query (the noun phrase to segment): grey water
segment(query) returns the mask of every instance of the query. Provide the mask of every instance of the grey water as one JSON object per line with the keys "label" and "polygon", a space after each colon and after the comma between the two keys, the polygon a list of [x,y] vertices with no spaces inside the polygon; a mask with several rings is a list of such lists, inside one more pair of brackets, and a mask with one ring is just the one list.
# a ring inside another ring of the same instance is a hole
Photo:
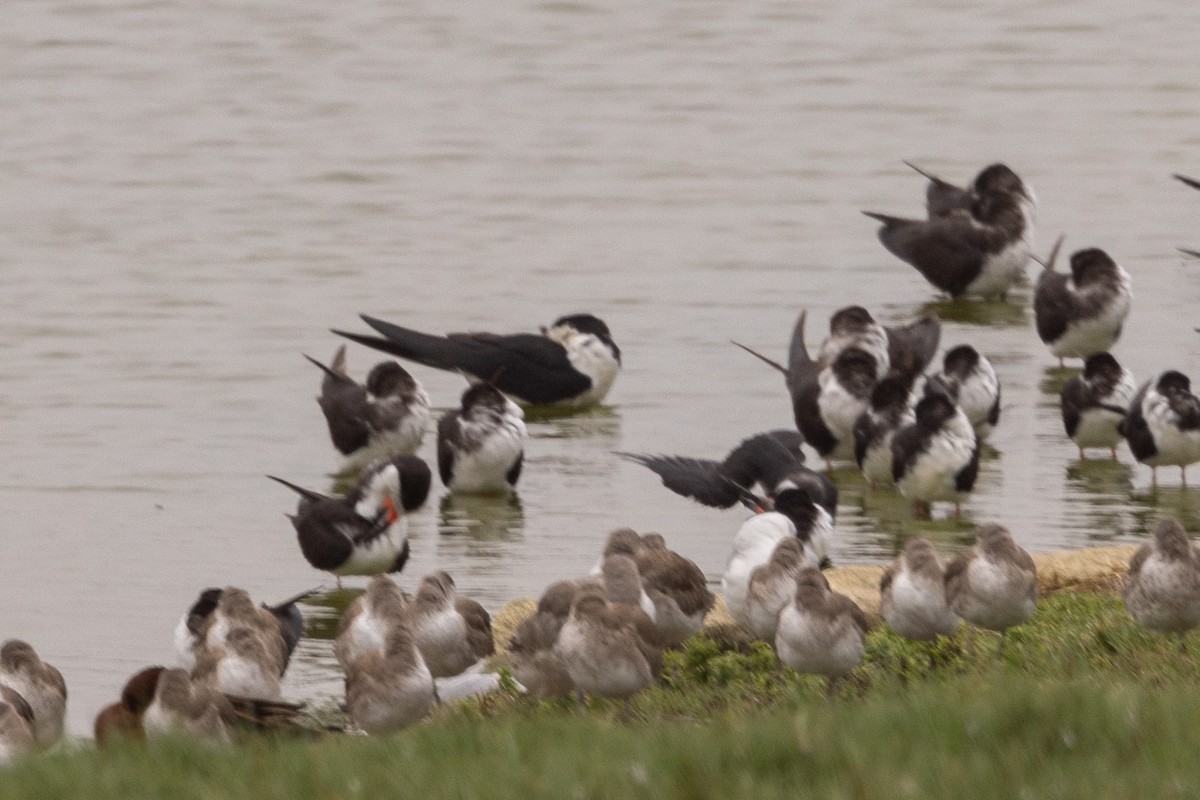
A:
{"label": "grey water", "polygon": [[[1003,414],[963,521],[913,522],[897,494],[867,492],[852,471],[844,471],[834,562],[883,561],[914,531],[953,551],[977,521],[1000,520],[1032,551],[1137,541],[1162,512],[1200,527],[1200,491],[1181,489],[1177,472],[1164,469],[1157,492],[1131,456],[1081,465],[1059,422],[1056,392],[1067,377],[1034,335],[1026,285],[1001,304],[950,303],[881,247],[861,209],[919,215],[925,184],[901,158],[963,183],[989,162],[1004,160],[1036,188],[1041,249],[1066,232],[1066,250],[1102,246],[1134,276],[1135,307],[1115,353],[1141,379],[1167,367],[1196,372],[1200,264],[1175,249],[1200,246],[1200,194],[1170,179],[1174,171],[1200,175],[1199,4],[1177,0],[965,4],[934,0],[632,3],[561,0],[443,4],[416,2],[10,0],[0,38],[0,516],[0,638],[23,637],[63,671],[70,687],[69,729],[80,736],[138,667],[172,661],[172,627],[202,587],[235,584],[266,602],[333,581],[304,562],[287,519],[295,499],[265,473],[323,489],[337,461],[315,401],[320,375],[300,354],[328,359],[339,342],[329,327],[361,329],[360,311],[424,330],[532,330],[564,313],[589,310],[609,322],[626,364],[604,409],[533,421],[517,500],[444,498],[440,486],[411,524],[413,556],[401,584],[441,567],[490,609],[592,566],[606,533],[617,525],[659,531],[717,581],[743,512],[705,509],[667,492],[650,472],[615,457],[618,450],[719,457],[747,434],[794,424],[780,375],[730,345],[731,338],[781,358],[798,311],[808,309],[814,341],[835,308],[861,303],[889,324],[935,309],[945,321],[943,344],[972,343],[994,361],[1004,386]],[[341,594],[304,606],[312,622],[286,687],[290,697],[315,700],[340,691],[327,639]],[[414,367],[440,409],[457,403],[462,378]],[[379,354],[352,347],[350,369],[361,377]]]}

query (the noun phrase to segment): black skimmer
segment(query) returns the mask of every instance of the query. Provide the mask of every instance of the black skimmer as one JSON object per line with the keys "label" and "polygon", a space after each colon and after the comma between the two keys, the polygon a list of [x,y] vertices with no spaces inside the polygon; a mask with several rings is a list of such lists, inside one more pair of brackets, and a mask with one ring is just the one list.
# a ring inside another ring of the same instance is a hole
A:
{"label": "black skimmer", "polygon": [[1111,354],[1104,352],[1091,355],[1086,359],[1083,373],[1070,379],[1061,392],[1060,400],[1062,419],[1066,433],[1077,446],[1081,462],[1085,457],[1085,448],[1100,447],[1109,449],[1112,459],[1116,459],[1116,447],[1121,440],[1120,425],[1125,418],[1137,389],[1132,374],[1120,365]]}
{"label": "black skimmer", "polygon": [[915,537],[908,540],[892,565],[885,570],[880,583],[881,602],[880,607],[881,615],[890,627],[903,637],[918,641],[929,641],[941,636],[951,636],[957,629],[962,621],[948,606],[945,588],[945,569],[931,543],[922,537]]}
{"label": "black skimmer", "polygon": [[[659,475],[664,486],[676,493],[710,507],[728,508],[744,500],[746,491],[758,486],[768,499],[791,477],[800,474],[819,475],[804,466],[803,434],[792,430],[774,430],[754,435],[742,441],[722,461],[671,455],[618,452],[617,455],[644,466]],[[823,475],[816,478],[827,484],[827,498],[823,504],[832,516],[836,516],[837,490]]]}
{"label": "black skimmer", "polygon": [[344,344],[336,351],[332,364],[328,366],[308,356],[304,356],[324,372],[321,393],[318,402],[325,417],[334,446],[346,459],[346,467],[357,469],[375,460],[416,453],[432,418],[428,395],[409,373],[395,361],[380,362],[369,372],[365,384],[359,384],[348,375],[346,368],[346,348]]}
{"label": "black skimmer", "polygon": [[978,527],[975,543],[951,560],[945,571],[945,588],[947,603],[953,612],[974,626],[1000,632],[1002,636],[1002,648],[1007,629],[1023,623],[1034,613],[1037,600],[1037,579],[1035,563],[1029,553],[1015,543],[1009,531],[1001,525],[990,523]]}
{"label": "black skimmer", "polygon": [[452,333],[446,336],[429,335],[365,315],[363,320],[381,334],[382,338],[335,330],[337,334],[370,347],[435,368],[460,372],[472,380],[487,381],[522,404],[585,407],[601,403],[613,384],[621,366],[621,354],[606,324],[592,314],[575,314],[561,317],[539,334]]}
{"label": "black skimmer", "polygon": [[913,408],[912,381],[909,377],[898,374],[890,374],[873,387],[868,408],[861,414],[854,427],[854,458],[871,488],[893,485],[892,464],[892,439],[897,430],[916,421]]}
{"label": "black skimmer", "polygon": [[931,379],[931,385],[927,385],[926,392],[931,391],[934,385],[954,399],[966,415],[980,438],[986,438],[998,423],[1001,411],[1001,388],[999,379],[990,361],[970,345],[962,344],[951,349],[944,355],[942,370]]}
{"label": "black skimmer", "polygon": [[824,575],[817,568],[805,567],[796,578],[796,589],[792,599],[779,613],[775,638],[776,651],[781,662],[802,673],[821,675],[829,679],[831,687],[860,663],[865,652],[865,637],[868,627],[867,620],[861,609],[847,596],[833,591]]}
{"label": "black skimmer", "polygon": [[1132,298],[1131,279],[1128,273],[1100,248],[1089,248],[1072,253],[1070,260],[1070,274],[1055,272],[1054,263],[1062,241],[1060,237],[1037,280],[1033,304],[1038,335],[1062,365],[1065,358],[1086,358],[1094,354],[1110,350],[1119,337],[1131,307]]}
{"label": "black skimmer", "polygon": [[927,214],[931,218],[944,215],[958,209],[970,211],[978,198],[994,192],[1018,195],[1026,205],[1031,227],[1036,199],[1034,192],[1013,170],[1002,163],[991,164],[980,171],[968,188],[958,187],[905,160],[905,164],[929,180],[926,195]]}
{"label": "black skimmer", "polygon": [[979,439],[966,415],[953,400],[936,390],[918,402],[915,411],[915,422],[898,430],[892,438],[893,475],[897,488],[913,502],[914,516],[928,516],[930,503],[937,501],[954,501],[956,518],[961,514],[961,504],[973,487],[977,476],[980,453]]}
{"label": "black skimmer", "polygon": [[1178,371],[1170,370],[1143,384],[1131,402],[1125,418],[1118,426],[1136,460],[1152,468],[1152,486],[1158,485],[1156,471],[1159,466],[1180,466],[1182,484],[1186,486],[1186,467],[1200,460],[1200,399],[1190,392],[1190,380]]}
{"label": "black skimmer", "polygon": [[792,402],[795,421],[804,438],[828,461],[849,458],[852,453],[853,438],[852,429],[859,415],[867,408],[870,393],[880,373],[877,356],[854,344],[843,347],[828,366],[813,360],[808,353],[804,332],[806,313],[802,311],[794,328],[786,367],[740,344],[736,344],[783,373]]}
{"label": "black skimmer", "polygon": [[438,470],[443,483],[453,492],[472,493],[489,493],[507,491],[517,484],[522,468],[527,432],[521,409],[491,384],[481,382],[471,386],[463,394],[460,408],[447,411],[439,422],[437,432]]}
{"label": "black skimmer", "polygon": [[32,646],[26,642],[18,639],[8,639],[0,647],[0,687],[6,687],[22,697],[28,704],[33,714],[32,733],[38,746],[46,747],[56,742],[62,737],[67,699],[67,687],[60,671],[40,658]]}
{"label": "black skimmer", "polygon": [[371,575],[401,571],[409,556],[405,510],[414,503],[419,506],[426,497],[419,495],[421,488],[427,493],[429,482],[428,470],[421,472],[413,461],[406,459],[407,471],[404,478],[394,462],[387,462],[363,474],[357,487],[345,497],[328,497],[275,477],[268,476],[302,495],[297,514],[290,516],[303,554],[312,566],[335,575],[340,588],[342,575]]}
{"label": "black skimmer", "polygon": [[1172,518],[1163,518],[1155,529],[1152,540],[1139,548],[1130,561],[1123,594],[1126,607],[1137,622],[1152,629],[1172,633],[1182,633],[1200,624],[1200,557],[1180,523]]}
{"label": "black skimmer", "polygon": [[883,224],[879,231],[880,240],[889,252],[913,266],[934,286],[956,298],[966,295],[988,298],[1005,296],[1012,284],[1023,273],[1031,254],[1034,197],[1032,191],[1006,166],[998,164],[986,168],[977,178],[971,191],[946,192],[944,181],[927,198],[930,214],[929,219],[908,219],[872,212],[862,212]]}

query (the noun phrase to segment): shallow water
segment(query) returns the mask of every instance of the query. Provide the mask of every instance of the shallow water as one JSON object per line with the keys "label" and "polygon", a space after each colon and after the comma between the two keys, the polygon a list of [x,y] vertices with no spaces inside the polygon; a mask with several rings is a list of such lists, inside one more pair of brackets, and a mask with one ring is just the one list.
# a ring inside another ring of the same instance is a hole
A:
{"label": "shallow water", "polygon": [[[901,158],[965,183],[982,165],[1002,158],[1037,188],[1042,243],[1066,231],[1068,249],[1103,246],[1133,274],[1137,302],[1116,353],[1141,378],[1167,367],[1195,369],[1199,264],[1174,249],[1200,245],[1200,194],[1169,179],[1174,170],[1200,175],[1200,115],[1192,86],[1200,61],[1192,40],[1200,8],[1188,2],[1017,2],[982,11],[944,2],[672,4],[554,2],[436,7],[422,3],[104,2],[17,0],[5,7],[0,246],[0,454],[0,635],[25,637],[64,672],[71,688],[70,729],[79,735],[137,667],[171,660],[171,628],[202,586],[237,583],[266,601],[330,581],[303,562],[284,514],[294,501],[266,472],[320,488],[337,464],[314,399],[320,376],[299,354],[328,358],[338,344],[328,327],[355,327],[362,311],[424,330],[527,330],[579,309],[604,317],[625,353],[625,368],[604,410],[533,423],[517,502],[435,497],[413,520],[413,559],[401,582],[441,567],[490,608],[592,565],[606,531],[620,525],[659,531],[717,580],[742,513],[707,510],[668,493],[648,471],[613,457],[618,449],[718,457],[747,434],[793,423],[780,376],[729,345],[731,337],[781,358],[798,310],[808,308],[815,338],[834,309],[859,302],[890,323],[933,309],[946,320],[943,343],[970,342],[993,359],[1004,385],[1004,409],[966,518],[1003,521],[1033,551],[1137,539],[1164,510],[1200,525],[1200,492],[1183,492],[1171,470],[1151,493],[1148,469],[1122,461],[1079,464],[1060,427],[1054,393],[1066,378],[1033,334],[1028,286],[1004,304],[951,304],[881,248],[860,209],[919,214],[924,185]],[[970,536],[970,523],[912,523],[898,495],[865,493],[855,474],[836,473],[842,493],[835,561],[882,560],[915,530],[953,549]],[[343,594],[308,605],[311,626],[287,689],[302,699],[339,691],[325,637]],[[415,368],[440,408],[458,402],[458,377]],[[362,376],[377,357],[355,347],[350,369]]]}

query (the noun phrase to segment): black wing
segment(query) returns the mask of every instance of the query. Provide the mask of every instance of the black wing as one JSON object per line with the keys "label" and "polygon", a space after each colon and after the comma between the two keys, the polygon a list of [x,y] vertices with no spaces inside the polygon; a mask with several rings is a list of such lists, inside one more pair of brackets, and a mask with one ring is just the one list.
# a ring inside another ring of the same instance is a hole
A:
{"label": "black wing", "polygon": [[805,327],[806,313],[802,312],[797,320],[789,346],[788,367],[786,378],[787,387],[792,398],[794,417],[798,428],[805,438],[820,454],[825,455],[835,448],[838,442],[821,417],[818,402],[820,394],[820,366],[809,356],[805,341]]}
{"label": "black wing", "polygon": [[375,337],[335,330],[334,332],[364,345],[436,368],[460,372],[490,382],[503,392],[534,404],[548,404],[573,397],[591,388],[591,380],[572,366],[563,345],[538,334],[455,333],[445,336],[425,334],[364,315],[363,319],[385,337]]}
{"label": "black wing", "polygon": [[1074,376],[1064,387],[1060,396],[1060,401],[1063,424],[1068,437],[1073,438],[1080,422],[1083,412],[1098,405],[1094,388],[1081,376]]}
{"label": "black wing", "polygon": [[[622,457],[646,467],[659,475],[664,486],[677,494],[694,500],[704,505],[719,508],[729,508],[738,502],[741,496],[739,485],[723,476],[720,462],[704,459],[675,456],[628,453],[617,453]],[[749,488],[754,482],[750,481],[744,488]]]}
{"label": "black wing", "polygon": [[979,274],[987,256],[1001,250],[1004,244],[1004,233],[987,226],[981,226],[972,220],[969,213],[957,211],[950,214],[926,220],[905,219],[869,212],[865,214],[884,223],[878,233],[881,242],[889,252],[913,266],[934,286],[954,296],[960,295]]}
{"label": "black wing", "polygon": [[1147,381],[1139,390],[1131,402],[1125,418],[1119,423],[1118,430],[1125,438],[1135,458],[1141,461],[1151,457],[1157,453],[1157,446],[1150,431],[1142,411],[1143,402],[1151,382]]}
{"label": "black wing", "polygon": [[449,486],[453,476],[455,455],[462,446],[461,439],[461,428],[459,424],[460,411],[452,410],[445,413],[439,421],[437,432],[437,459],[439,475],[444,485]]}
{"label": "black wing", "polygon": [[936,315],[929,315],[906,326],[884,328],[888,336],[888,354],[891,368],[912,379],[923,373],[935,356],[940,342],[941,330],[941,323]]}
{"label": "black wing", "polygon": [[912,461],[922,450],[919,430],[915,424],[909,424],[899,429],[894,435],[892,441],[892,469],[893,479],[898,482],[906,473]]}
{"label": "black wing", "polygon": [[367,390],[344,373],[337,370],[336,366],[344,355],[344,346],[335,357],[335,367],[329,367],[309,356],[303,356],[323,371],[324,375],[318,403],[326,419],[333,444],[342,455],[348,455],[368,444],[371,432],[370,423],[372,412]]}
{"label": "black wing", "polygon": [[905,164],[929,180],[929,185],[926,192],[926,205],[929,218],[945,215],[959,209],[970,210],[974,201],[974,194],[969,190],[958,187],[918,167],[910,162],[905,160]]}
{"label": "black wing", "polygon": [[1061,273],[1046,269],[1039,275],[1035,291],[1034,308],[1037,333],[1043,342],[1050,343],[1057,340],[1065,333],[1074,311],[1074,299],[1068,286],[1069,276],[1065,273]]}
{"label": "black wing", "polygon": [[308,562],[317,569],[332,570],[346,562],[353,550],[352,536],[355,532],[365,529],[367,524],[349,505],[338,499],[326,498],[312,504],[305,512],[293,520],[302,553]]}

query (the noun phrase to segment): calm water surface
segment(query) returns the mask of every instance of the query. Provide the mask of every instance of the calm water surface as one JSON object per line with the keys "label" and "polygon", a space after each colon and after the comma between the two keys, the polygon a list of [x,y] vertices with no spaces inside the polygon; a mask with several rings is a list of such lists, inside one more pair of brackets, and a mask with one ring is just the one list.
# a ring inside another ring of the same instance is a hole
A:
{"label": "calm water surface", "polygon": [[[1179,256],[1176,245],[1200,246],[1200,194],[1170,180],[1173,170],[1200,174],[1198,5],[1188,2],[1010,2],[990,11],[948,2],[760,2],[431,4],[415,2],[318,3],[13,0],[6,7],[0,125],[0,347],[0,635],[27,638],[67,675],[71,730],[79,735],[137,667],[171,660],[171,628],[201,587],[237,583],[267,601],[328,581],[303,561],[286,518],[294,498],[262,476],[269,472],[320,488],[337,463],[314,398],[320,377],[300,353],[328,358],[338,344],[328,327],[355,327],[362,311],[428,330],[526,330],[581,309],[606,318],[625,353],[625,369],[603,410],[533,423],[517,502],[434,497],[413,520],[413,557],[401,583],[441,567],[490,608],[592,565],[605,533],[619,525],[659,531],[718,580],[741,512],[706,510],[668,493],[649,472],[613,457],[615,449],[718,456],[747,434],[793,423],[780,377],[728,344],[732,337],[782,358],[796,313],[807,307],[818,335],[832,310],[859,302],[890,323],[935,308],[946,321],[943,343],[971,342],[993,359],[1004,385],[1004,410],[964,522],[911,523],[898,495],[866,495],[854,473],[834,475],[844,492],[834,556],[839,563],[883,560],[916,530],[953,550],[970,537],[972,521],[1001,520],[1033,551],[1137,539],[1164,509],[1200,526],[1200,492],[1183,492],[1170,471],[1156,494],[1132,459],[1079,466],[1058,422],[1055,393],[1066,379],[1033,334],[1028,286],[1000,305],[951,305],[879,245],[862,209],[919,214],[924,183],[899,162],[905,157],[958,182],[1002,158],[1037,188],[1042,246],[1066,231],[1068,249],[1103,246],[1133,274],[1137,302],[1116,354],[1141,377],[1167,367],[1196,371],[1200,263]],[[311,629],[286,690],[299,699],[335,694],[341,685],[326,641],[341,594],[308,605]],[[460,378],[415,368],[439,407],[458,402]],[[350,368],[361,376],[377,355],[354,348]]]}

